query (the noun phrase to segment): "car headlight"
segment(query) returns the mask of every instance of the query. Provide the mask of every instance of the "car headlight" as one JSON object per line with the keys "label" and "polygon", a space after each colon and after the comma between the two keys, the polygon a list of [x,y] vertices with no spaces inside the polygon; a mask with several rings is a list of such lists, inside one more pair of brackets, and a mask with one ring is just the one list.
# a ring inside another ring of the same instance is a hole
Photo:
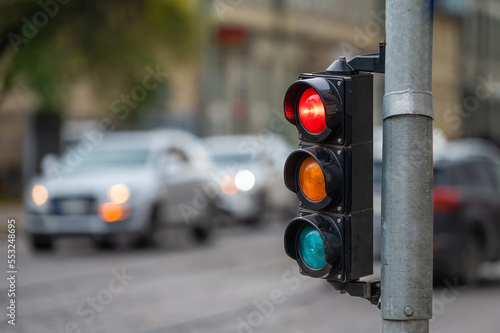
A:
{"label": "car headlight", "polygon": [[130,197],[130,190],[126,185],[122,184],[116,184],[111,186],[108,190],[108,197],[113,203],[120,204],[125,203]]}
{"label": "car headlight", "polygon": [[235,183],[235,176],[231,175],[226,175],[221,179],[220,184],[220,188],[223,193],[229,196],[236,194],[239,190]]}
{"label": "car headlight", "polygon": [[253,173],[251,171],[247,170],[241,170],[236,174],[235,179],[235,184],[239,190],[244,191],[248,191],[252,189],[254,187],[255,183],[255,177]]}
{"label": "car headlight", "polygon": [[42,185],[37,184],[36,186],[35,184],[32,190],[32,198],[34,202],[37,206],[40,206],[44,204],[48,200],[49,196],[48,190]]}

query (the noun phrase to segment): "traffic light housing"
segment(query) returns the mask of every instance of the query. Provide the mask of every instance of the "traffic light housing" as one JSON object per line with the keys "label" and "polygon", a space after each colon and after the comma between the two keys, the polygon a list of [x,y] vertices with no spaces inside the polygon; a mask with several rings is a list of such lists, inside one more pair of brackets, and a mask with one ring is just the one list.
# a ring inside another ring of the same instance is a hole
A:
{"label": "traffic light housing", "polygon": [[299,148],[290,154],[285,163],[284,178],[286,187],[297,195],[299,207],[299,216],[291,221],[285,231],[285,252],[298,263],[301,273],[313,277],[326,279],[330,281],[347,282],[372,274],[373,268],[373,79],[372,73],[360,73],[346,66],[345,60],[333,67],[341,70],[302,74],[287,90],[284,100],[284,113],[287,120],[297,128],[300,141]]}

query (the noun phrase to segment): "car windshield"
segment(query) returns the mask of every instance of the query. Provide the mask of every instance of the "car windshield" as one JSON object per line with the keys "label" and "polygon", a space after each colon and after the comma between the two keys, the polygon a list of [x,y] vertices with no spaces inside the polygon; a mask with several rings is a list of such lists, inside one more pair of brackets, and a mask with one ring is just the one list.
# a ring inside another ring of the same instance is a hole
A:
{"label": "car windshield", "polygon": [[434,169],[433,173],[434,185],[440,185],[447,184],[449,181],[447,179],[445,170],[443,170],[439,168],[434,168]]}
{"label": "car windshield", "polygon": [[224,165],[229,163],[242,164],[249,164],[255,161],[251,154],[214,154],[214,162],[220,165]]}
{"label": "car windshield", "polygon": [[88,156],[82,156],[78,155],[75,150],[69,150],[66,154],[62,156],[60,162],[64,165],[72,166],[76,169],[114,168],[135,167],[141,166],[146,163],[148,156],[148,150],[144,149],[103,149],[91,152]]}

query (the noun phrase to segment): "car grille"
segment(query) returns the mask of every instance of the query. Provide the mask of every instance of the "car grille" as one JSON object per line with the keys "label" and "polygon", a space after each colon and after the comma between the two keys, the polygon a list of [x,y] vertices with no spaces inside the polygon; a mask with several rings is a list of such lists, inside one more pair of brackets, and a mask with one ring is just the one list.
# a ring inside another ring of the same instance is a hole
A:
{"label": "car grille", "polygon": [[96,204],[95,198],[91,197],[58,197],[51,199],[51,215],[88,215],[97,213]]}

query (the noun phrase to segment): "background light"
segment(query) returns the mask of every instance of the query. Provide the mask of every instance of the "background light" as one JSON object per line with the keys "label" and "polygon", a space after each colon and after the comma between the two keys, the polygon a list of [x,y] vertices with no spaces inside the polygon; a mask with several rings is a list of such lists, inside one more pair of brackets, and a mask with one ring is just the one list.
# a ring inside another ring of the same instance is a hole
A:
{"label": "background light", "polygon": [[113,222],[123,220],[127,218],[130,214],[128,206],[123,206],[116,203],[109,202],[99,205],[98,210],[99,215],[103,221],[109,222]]}
{"label": "background light", "polygon": [[126,185],[122,184],[116,184],[112,186],[111,186],[108,191],[108,196],[111,201],[117,204],[120,204],[125,202],[129,199],[130,195],[130,191],[128,187]]}
{"label": "background light", "polygon": [[255,183],[255,177],[253,173],[251,171],[247,170],[241,170],[236,174],[235,179],[235,184],[238,188],[240,190],[244,191],[248,191],[252,189],[254,187]]}
{"label": "background light", "polygon": [[35,185],[33,188],[32,192],[32,196],[34,203],[38,206],[42,205],[43,204],[47,201],[49,196],[48,191],[44,186],[40,185]]}
{"label": "background light", "polygon": [[238,188],[235,183],[235,176],[231,175],[226,175],[221,179],[220,184],[221,191],[225,194],[230,196],[235,194],[239,191]]}

